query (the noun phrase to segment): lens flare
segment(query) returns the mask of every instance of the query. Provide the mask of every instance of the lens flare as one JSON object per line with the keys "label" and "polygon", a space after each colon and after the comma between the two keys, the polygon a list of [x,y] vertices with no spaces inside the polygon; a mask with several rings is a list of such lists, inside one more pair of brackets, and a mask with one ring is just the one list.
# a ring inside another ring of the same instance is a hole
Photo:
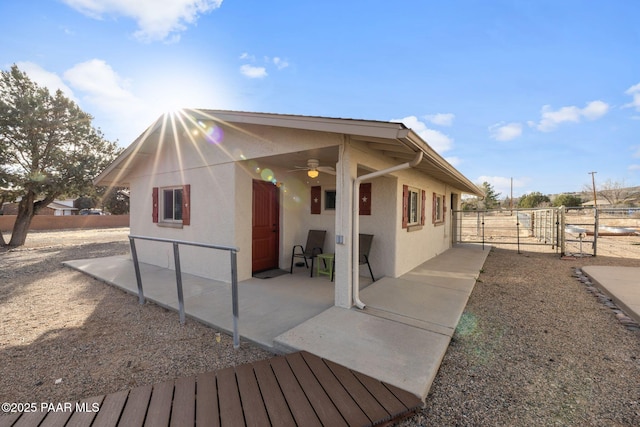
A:
{"label": "lens flare", "polygon": [[268,168],[264,168],[260,173],[261,178],[265,181],[272,182],[276,181],[275,180],[275,176],[272,170]]}
{"label": "lens flare", "polygon": [[206,129],[205,134],[209,142],[215,144],[219,144],[223,141],[224,137],[224,132],[222,128],[216,125],[212,125]]}

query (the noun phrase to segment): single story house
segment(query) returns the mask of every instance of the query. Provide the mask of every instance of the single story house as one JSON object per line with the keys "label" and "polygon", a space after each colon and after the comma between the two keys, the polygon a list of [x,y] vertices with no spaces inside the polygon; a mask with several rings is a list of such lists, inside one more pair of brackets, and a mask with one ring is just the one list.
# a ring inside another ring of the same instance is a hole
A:
{"label": "single story house", "polygon": [[[39,209],[36,215],[47,215],[62,216],[77,215],[78,209],[74,207],[74,199],[67,199],[65,200],[55,200],[45,207]],[[2,211],[0,214],[7,215],[17,215],[18,209],[18,202],[14,203],[9,203],[2,206]]]}
{"label": "single story house", "polygon": [[[360,274],[369,275],[368,270],[358,265],[358,234],[374,234],[369,260],[376,278],[384,276],[397,277],[450,248],[456,231],[450,210],[459,208],[462,194],[483,195],[481,190],[446,161],[413,131],[401,123],[292,115],[212,110],[182,110],[162,116],[139,136],[94,182],[102,186],[126,186],[130,188],[130,234],[238,247],[238,281],[249,279],[257,271],[276,268],[289,270],[293,245],[305,245],[309,230],[326,230],[323,253],[335,253],[335,304],[343,308],[358,304],[357,286]],[[229,255],[197,247],[181,247],[181,271],[217,280],[230,281]],[[140,261],[174,269],[172,245],[139,240],[137,250]]]}

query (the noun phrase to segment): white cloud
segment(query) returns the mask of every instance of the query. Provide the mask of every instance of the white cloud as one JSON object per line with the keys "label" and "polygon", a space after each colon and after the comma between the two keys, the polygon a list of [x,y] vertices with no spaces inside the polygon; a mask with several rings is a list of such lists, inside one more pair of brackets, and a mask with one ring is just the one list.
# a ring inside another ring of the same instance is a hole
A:
{"label": "white cloud", "polygon": [[582,115],[589,120],[594,120],[598,119],[603,116],[607,113],[609,109],[609,105],[602,101],[591,101],[582,111]]}
{"label": "white cloud", "polygon": [[640,171],[640,164],[633,164],[628,167],[628,170],[633,171]]}
{"label": "white cloud", "polygon": [[123,16],[133,19],[137,22],[139,29],[133,35],[141,41],[150,41],[163,40],[172,35],[174,40],[179,39],[178,33],[185,30],[188,24],[194,24],[199,16],[218,8],[222,5],[222,0],[63,0],[67,5],[80,12],[95,19],[102,19],[103,15]]}
{"label": "white cloud", "polygon": [[18,62],[16,64],[20,70],[26,73],[30,79],[40,86],[45,87],[53,94],[59,89],[63,92],[66,97],[77,102],[72,90],[64,82],[57,74],[47,71],[37,64],[30,62]]}
{"label": "white cloud", "polygon": [[630,87],[626,92],[624,93],[633,97],[633,101],[630,103],[624,105],[624,107],[630,108],[634,108],[638,111],[640,111],[640,83]]}
{"label": "white cloud", "polygon": [[84,93],[83,99],[103,110],[115,110],[119,108],[124,108],[128,110],[133,108],[140,107],[142,103],[126,88],[127,82],[118,75],[105,61],[97,59],[93,59],[88,61],[74,65],[72,68],[64,72],[64,79],[75,89]]}
{"label": "white cloud", "polygon": [[445,160],[453,166],[455,167],[459,166],[462,162],[462,161],[459,157],[455,156],[450,156],[452,157],[446,157]]}
{"label": "white cloud", "polygon": [[283,69],[289,66],[289,63],[281,58],[277,57],[274,57],[272,61],[277,68],[279,69]]}
{"label": "white cloud", "polygon": [[[241,66],[240,71],[245,77],[252,78],[263,78],[268,76],[267,67],[275,66],[276,70],[280,70],[289,67],[289,62],[281,57],[275,56],[276,57],[263,56],[261,61],[257,61],[255,56],[244,51],[238,58],[249,63]],[[251,65],[257,62],[260,62],[264,65]]]}
{"label": "white cloud", "polygon": [[553,111],[549,105],[543,106],[541,112],[542,117],[540,121],[537,125],[533,122],[529,122],[530,126],[534,126],[540,131],[545,132],[549,132],[556,129],[561,124],[567,122],[572,122],[576,123],[580,122],[582,118],[586,118],[590,120],[595,120],[605,115],[609,109],[609,105],[602,101],[592,101],[582,109],[575,106],[571,106],[563,107],[558,110]]}
{"label": "white cloud", "polygon": [[502,122],[493,125],[489,127],[489,131],[493,139],[500,141],[509,141],[518,137],[522,135],[522,124],[518,123],[511,123],[505,124]]}
{"label": "white cloud", "polygon": [[453,140],[445,134],[439,131],[427,127],[425,123],[421,121],[415,116],[409,116],[402,119],[394,119],[390,122],[400,122],[414,131],[433,148],[436,152],[441,153],[450,150],[453,144]]}
{"label": "white cloud", "polygon": [[240,73],[249,78],[263,78],[268,75],[266,71],[265,67],[260,67],[254,66],[247,64],[240,66]]}
{"label": "white cloud", "polygon": [[425,115],[424,118],[428,121],[434,124],[442,126],[452,126],[455,115],[451,113],[438,113],[431,115]]}

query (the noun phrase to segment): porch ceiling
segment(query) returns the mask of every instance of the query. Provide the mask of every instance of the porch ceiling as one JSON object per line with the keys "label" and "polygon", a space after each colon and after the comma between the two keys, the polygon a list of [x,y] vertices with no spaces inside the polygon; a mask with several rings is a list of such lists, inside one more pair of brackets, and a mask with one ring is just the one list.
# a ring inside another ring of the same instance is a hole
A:
{"label": "porch ceiling", "polygon": [[[471,194],[480,195],[478,188],[461,174],[454,169],[427,145],[425,143],[426,151],[422,161],[414,168],[432,177],[467,193]],[[387,140],[376,138],[351,138],[364,143],[368,146],[367,147],[382,154],[387,157],[394,159],[398,163],[405,163],[414,160],[417,150],[404,144],[400,144],[395,140]]]}

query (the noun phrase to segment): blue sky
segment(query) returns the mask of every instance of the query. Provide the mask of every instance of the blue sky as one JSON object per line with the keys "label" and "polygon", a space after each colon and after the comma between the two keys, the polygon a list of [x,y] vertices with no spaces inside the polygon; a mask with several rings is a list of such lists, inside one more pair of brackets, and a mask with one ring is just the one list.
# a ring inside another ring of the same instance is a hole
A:
{"label": "blue sky", "polygon": [[0,4],[0,67],[7,71],[14,62],[40,84],[61,89],[92,116],[107,138],[126,146],[165,111],[181,107],[223,109],[393,121],[403,120],[473,182],[489,181],[502,196],[508,196],[512,177],[515,197],[535,190],[546,194],[579,191],[592,182],[589,172],[596,171],[596,185],[609,180],[631,186],[640,184],[640,25],[640,3],[636,0],[542,0],[362,1],[326,0],[321,2],[236,0],[3,0]]}

